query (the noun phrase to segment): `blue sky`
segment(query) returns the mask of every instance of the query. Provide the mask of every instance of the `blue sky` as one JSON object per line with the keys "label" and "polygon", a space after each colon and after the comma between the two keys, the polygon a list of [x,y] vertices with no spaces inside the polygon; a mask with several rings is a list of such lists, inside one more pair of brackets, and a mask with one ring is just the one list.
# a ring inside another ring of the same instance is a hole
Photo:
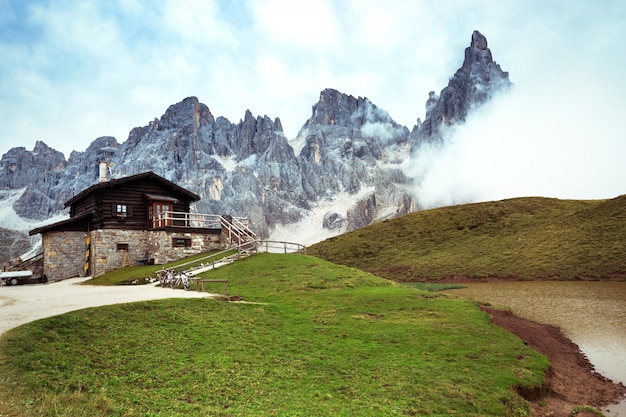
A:
{"label": "blue sky", "polygon": [[[97,137],[109,135],[123,143],[131,130],[161,116],[169,106],[191,95],[208,105],[213,114],[237,123],[248,109],[255,115],[280,117],[287,137],[292,139],[310,115],[322,89],[331,88],[369,99],[411,129],[419,116],[423,119],[429,90],[440,91],[461,64],[473,30],[480,30],[487,38],[494,57],[515,84],[515,92],[471,121],[466,133],[452,142],[458,145],[442,158],[459,172],[443,189],[451,193],[469,178],[485,182],[479,198],[496,198],[518,193],[577,198],[604,198],[626,193],[626,169],[621,169],[626,149],[623,120],[626,109],[626,1],[582,0],[450,0],[438,2],[415,0],[299,0],[197,0],[51,0],[0,0],[0,155],[18,145],[31,150],[38,139],[68,156],[72,150],[83,151]],[[518,168],[518,178],[508,178],[494,169]]]}

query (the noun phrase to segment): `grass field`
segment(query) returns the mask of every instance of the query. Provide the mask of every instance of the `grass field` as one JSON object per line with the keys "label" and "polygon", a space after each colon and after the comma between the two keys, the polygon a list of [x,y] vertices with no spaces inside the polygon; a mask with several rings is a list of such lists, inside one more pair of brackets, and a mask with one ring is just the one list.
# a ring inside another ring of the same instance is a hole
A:
{"label": "grass field", "polygon": [[494,277],[523,280],[542,279],[576,280],[626,279],[626,195],[610,200],[563,200],[533,197],[447,207],[413,213],[397,219],[386,221],[321,242],[307,249],[307,253],[338,263],[368,271],[382,277],[398,281],[434,281],[450,278],[486,279]]}
{"label": "grass field", "polygon": [[495,326],[475,304],[385,280],[356,269],[334,264],[310,256],[261,254],[208,273],[214,279],[229,279],[229,293],[242,296],[247,303],[233,303],[209,299],[154,301],[89,309],[41,320],[11,330],[0,339],[0,414],[7,416],[389,416],[440,415],[479,416],[528,416],[527,403],[515,393],[515,386],[534,387],[543,383],[548,361],[512,335]]}

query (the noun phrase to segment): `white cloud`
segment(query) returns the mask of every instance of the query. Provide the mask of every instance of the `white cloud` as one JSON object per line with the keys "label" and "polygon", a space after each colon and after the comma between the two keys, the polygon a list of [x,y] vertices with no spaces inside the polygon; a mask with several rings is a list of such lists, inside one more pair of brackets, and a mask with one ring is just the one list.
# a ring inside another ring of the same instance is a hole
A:
{"label": "white cloud", "polygon": [[258,31],[263,40],[276,46],[285,46],[308,49],[332,49],[341,43],[341,39],[338,39],[338,34],[336,16],[328,2],[311,0],[290,1],[274,0],[264,0],[249,3],[252,7]]}
{"label": "white cloud", "polygon": [[[278,0],[155,2],[120,0],[113,2],[62,0],[51,2],[24,2],[11,0],[0,2],[0,74],[0,155],[17,145],[31,149],[37,139],[69,155],[70,150],[83,150],[98,136],[111,135],[123,143],[131,129],[163,115],[167,107],[193,94],[210,107],[213,114],[237,122],[249,108],[254,114],[281,118],[287,137],[293,138],[309,116],[321,90],[331,87],[351,95],[366,97],[410,129],[418,117],[424,118],[424,104],[430,90],[439,92],[460,65],[474,29],[486,35],[495,58],[517,86],[507,114],[504,108],[497,108],[491,120],[508,120],[495,134],[516,138],[527,132],[520,140],[554,155],[589,144],[588,150],[551,164],[575,178],[574,160],[588,175],[577,174],[579,191],[587,183],[597,189],[601,176],[621,177],[600,160],[610,160],[622,151],[619,122],[626,95],[626,55],[622,52],[625,35],[626,2],[607,0],[599,3],[577,0],[567,2],[463,0],[436,3],[423,0],[339,0],[288,2]],[[491,121],[468,129],[495,129]],[[494,141],[489,152],[497,160],[498,141]],[[518,118],[529,122],[511,132]],[[552,132],[551,136],[532,137],[536,131]],[[553,179],[563,193],[566,186]],[[583,156],[594,156],[586,161],[579,160]]]}
{"label": "white cloud", "polygon": [[610,198],[626,193],[626,172],[622,167],[626,146],[618,126],[620,107],[596,106],[604,100],[612,101],[611,95],[590,86],[579,86],[579,78],[564,76],[533,85],[519,84],[511,92],[499,97],[471,115],[466,124],[460,126],[450,134],[443,149],[428,148],[418,154],[414,168],[422,180],[418,188],[418,197],[429,207],[477,201],[495,200],[520,196],[540,196],[583,199]]}

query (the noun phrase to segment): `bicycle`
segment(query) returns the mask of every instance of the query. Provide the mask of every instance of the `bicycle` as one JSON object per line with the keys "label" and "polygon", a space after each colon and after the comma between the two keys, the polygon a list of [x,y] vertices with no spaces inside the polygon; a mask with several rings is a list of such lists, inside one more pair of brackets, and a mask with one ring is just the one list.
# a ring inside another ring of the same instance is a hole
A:
{"label": "bicycle", "polygon": [[189,290],[191,286],[189,278],[190,274],[185,272],[179,272],[178,274],[174,275],[172,270],[172,274],[173,276],[171,282],[171,287],[172,289],[176,289],[181,283],[183,287],[185,291]]}
{"label": "bicycle", "polygon": [[173,269],[164,269],[157,272],[157,277],[160,283],[161,288],[164,288],[169,287],[173,279],[173,273],[174,273]]}

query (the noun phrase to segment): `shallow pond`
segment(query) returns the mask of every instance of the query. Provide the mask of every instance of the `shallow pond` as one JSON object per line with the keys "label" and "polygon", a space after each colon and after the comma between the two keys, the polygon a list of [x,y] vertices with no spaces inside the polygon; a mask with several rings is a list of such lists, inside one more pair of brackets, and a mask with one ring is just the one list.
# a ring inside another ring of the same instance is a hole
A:
{"label": "shallow pond", "polygon": [[[467,284],[467,288],[450,291],[451,293],[468,297],[479,302],[487,302],[494,306],[508,306],[516,315],[535,321],[560,327],[566,336],[576,343],[587,356],[598,372],[613,380],[626,384],[626,282],[616,282],[525,281]],[[619,404],[608,409],[610,415],[626,416],[626,399]]]}

